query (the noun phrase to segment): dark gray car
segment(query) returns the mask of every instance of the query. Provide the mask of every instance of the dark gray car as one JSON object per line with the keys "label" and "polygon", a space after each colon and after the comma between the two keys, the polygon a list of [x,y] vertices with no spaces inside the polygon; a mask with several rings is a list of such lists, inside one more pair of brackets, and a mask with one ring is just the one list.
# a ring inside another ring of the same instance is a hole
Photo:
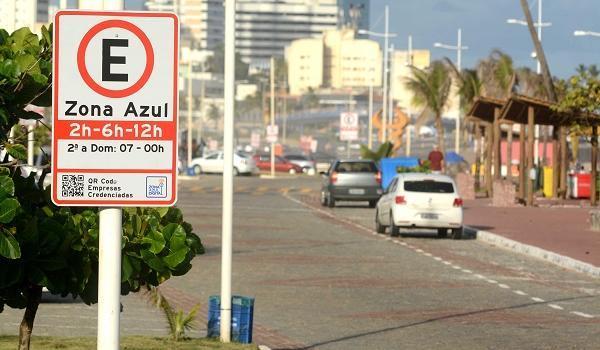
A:
{"label": "dark gray car", "polygon": [[323,174],[323,181],[321,193],[321,203],[323,206],[334,207],[337,201],[368,201],[370,207],[375,207],[382,194],[381,181],[381,175],[375,162],[368,160],[335,160],[327,172]]}

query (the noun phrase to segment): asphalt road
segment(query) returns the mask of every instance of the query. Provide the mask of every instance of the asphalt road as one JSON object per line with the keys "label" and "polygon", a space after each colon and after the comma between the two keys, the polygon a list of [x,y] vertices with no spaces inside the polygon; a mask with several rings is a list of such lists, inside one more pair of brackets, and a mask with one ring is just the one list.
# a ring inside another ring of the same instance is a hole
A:
{"label": "asphalt road", "polygon": [[[373,233],[373,210],[357,203],[331,209],[321,208],[318,202],[319,178],[300,176],[296,178],[265,179],[241,177],[235,179],[233,287],[235,294],[256,296],[255,322],[286,336],[307,348],[330,349],[600,349],[600,281],[470,239],[459,240],[437,239],[433,233],[413,232],[409,238],[393,238]],[[220,262],[221,176],[203,176],[181,183],[179,205],[204,242],[208,253],[194,261],[194,267],[188,275],[166,282],[170,287],[179,289],[201,300],[219,292]]]}

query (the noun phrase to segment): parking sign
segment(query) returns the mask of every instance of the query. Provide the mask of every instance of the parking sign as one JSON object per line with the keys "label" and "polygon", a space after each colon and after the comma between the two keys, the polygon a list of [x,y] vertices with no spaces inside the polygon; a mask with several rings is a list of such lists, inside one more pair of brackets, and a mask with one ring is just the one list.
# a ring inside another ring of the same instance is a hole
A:
{"label": "parking sign", "polygon": [[52,173],[53,177],[52,198],[57,205],[132,206],[166,206],[175,204],[177,194],[178,76],[178,50],[179,24],[176,15],[167,13],[132,12],[60,11],[55,18],[54,37],[53,156]]}
{"label": "parking sign", "polygon": [[357,113],[348,112],[340,113],[340,141],[354,141],[358,140],[359,136],[359,118]]}

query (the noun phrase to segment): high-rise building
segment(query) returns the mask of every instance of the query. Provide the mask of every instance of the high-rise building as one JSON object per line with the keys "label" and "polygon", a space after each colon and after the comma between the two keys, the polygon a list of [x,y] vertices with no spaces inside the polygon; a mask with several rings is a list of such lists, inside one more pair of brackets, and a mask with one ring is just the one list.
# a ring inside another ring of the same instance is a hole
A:
{"label": "high-rise building", "polygon": [[354,28],[354,29],[358,30],[362,29],[369,30],[370,0],[339,0],[339,14],[340,18],[339,21],[341,26]]}
{"label": "high-rise building", "polygon": [[180,15],[181,27],[181,40],[183,45],[193,47],[199,49],[213,49],[224,40],[224,0],[150,0],[146,2],[146,8],[151,11],[167,11],[174,12]]}
{"label": "high-rise building", "polygon": [[414,94],[406,87],[407,79],[413,76],[411,65],[419,69],[427,69],[430,65],[431,55],[429,50],[412,50],[410,58],[408,51],[397,50],[393,52],[391,59],[390,87],[392,99],[396,101],[398,107],[402,108],[407,113],[413,114],[418,112],[418,107],[414,105],[413,100]]}
{"label": "high-rise building", "polygon": [[78,9],[95,10],[124,10],[124,0],[78,0]]}
{"label": "high-rise building", "polygon": [[0,0],[0,28],[4,29],[11,32],[22,27],[29,27],[33,32],[37,26],[38,23],[48,23],[48,6],[49,0]]}
{"label": "high-rise building", "polygon": [[324,31],[337,28],[338,22],[338,0],[237,0],[236,27],[236,50],[241,56],[243,60],[254,66],[268,66],[269,59],[273,56],[283,57],[285,49],[293,40],[321,35]]}
{"label": "high-rise building", "polygon": [[310,89],[316,89],[321,87],[339,90],[343,89],[364,88],[371,86],[377,87],[381,85],[382,75],[382,53],[378,42],[372,40],[356,38],[354,30],[349,28],[328,30],[319,38],[309,38],[296,40],[291,43],[286,50],[286,57],[288,65],[288,81],[291,95],[298,95],[306,92]]}

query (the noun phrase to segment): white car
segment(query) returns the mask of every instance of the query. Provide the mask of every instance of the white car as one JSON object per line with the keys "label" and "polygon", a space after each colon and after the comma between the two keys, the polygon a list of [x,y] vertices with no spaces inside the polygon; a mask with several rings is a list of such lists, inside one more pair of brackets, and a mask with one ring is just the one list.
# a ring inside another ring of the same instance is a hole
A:
{"label": "white car", "polygon": [[[194,168],[194,173],[197,175],[204,173],[223,173],[224,165],[223,151],[212,153],[200,158],[193,159],[190,167]],[[254,160],[239,153],[240,152],[235,152],[233,162],[234,166],[233,173],[236,176],[240,174],[253,174],[259,172],[254,161]]]}
{"label": "white car", "polygon": [[437,229],[439,237],[446,237],[450,229],[453,238],[458,239],[462,238],[463,224],[463,201],[458,194],[456,184],[450,176],[419,173],[405,173],[396,175],[378,202],[375,220],[377,233],[384,233],[387,227],[391,228],[390,233],[393,237],[401,234],[400,230],[410,228]]}

